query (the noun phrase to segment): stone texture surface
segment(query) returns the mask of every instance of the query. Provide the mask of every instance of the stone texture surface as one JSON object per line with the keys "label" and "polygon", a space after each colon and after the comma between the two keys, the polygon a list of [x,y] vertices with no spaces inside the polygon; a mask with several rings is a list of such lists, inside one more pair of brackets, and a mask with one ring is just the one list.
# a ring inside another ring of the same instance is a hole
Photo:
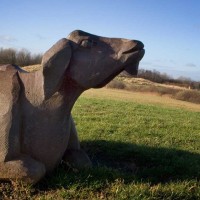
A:
{"label": "stone texture surface", "polygon": [[11,158],[18,154],[20,150],[20,140],[19,129],[20,115],[18,99],[19,99],[20,86],[17,74],[17,70],[11,65],[1,65],[0,68],[0,82],[1,80],[0,87],[0,162],[4,162],[10,158]]}
{"label": "stone texture surface", "polygon": [[87,155],[81,150],[76,129],[71,114],[71,110],[75,102],[82,92],[87,89],[101,87],[105,85],[123,70],[136,74],[137,73],[138,65],[144,54],[143,45],[140,41],[117,38],[107,38],[94,35],[81,31],[74,31],[66,38],[60,40],[44,54],[42,62],[42,68],[36,71],[28,73],[13,65],[6,65],[0,66],[0,179],[19,180],[33,184],[39,181],[46,173],[50,173],[62,160],[74,167],[87,167],[92,165]]}

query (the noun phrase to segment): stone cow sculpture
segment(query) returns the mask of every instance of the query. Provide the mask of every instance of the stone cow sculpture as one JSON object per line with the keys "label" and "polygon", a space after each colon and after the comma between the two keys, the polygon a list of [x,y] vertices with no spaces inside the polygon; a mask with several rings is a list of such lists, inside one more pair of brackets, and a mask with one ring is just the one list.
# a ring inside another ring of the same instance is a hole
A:
{"label": "stone cow sculpture", "polygon": [[4,65],[0,66],[0,179],[5,179],[13,181],[18,180],[28,183],[34,184],[40,180],[45,174],[50,172],[63,160],[73,165],[82,167],[91,165],[89,158],[81,149],[74,123],[70,113],[75,102],[82,92],[90,88],[98,88],[103,86],[124,70],[133,74],[137,74],[138,65],[144,54],[144,46],[141,41],[122,39],[101,37],[81,31],[73,31],[68,37],[60,40],[45,53],[42,60],[41,69],[30,73],[14,65]]}

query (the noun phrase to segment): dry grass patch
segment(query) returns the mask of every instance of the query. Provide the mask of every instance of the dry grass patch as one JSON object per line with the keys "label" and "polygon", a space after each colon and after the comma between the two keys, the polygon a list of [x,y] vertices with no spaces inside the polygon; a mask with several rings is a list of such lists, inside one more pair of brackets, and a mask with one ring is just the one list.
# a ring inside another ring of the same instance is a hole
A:
{"label": "dry grass patch", "polygon": [[23,69],[29,72],[39,71],[37,70],[41,69],[42,65],[41,64],[37,64],[35,65],[31,65],[22,67]]}
{"label": "dry grass patch", "polygon": [[190,90],[183,87],[176,86],[163,84],[156,83],[140,78],[133,78],[121,77],[117,77],[106,86],[107,88],[124,89],[129,91],[138,92],[142,92],[155,93],[162,96],[165,95],[178,100],[186,101],[194,103],[200,104],[200,91],[194,90]]}
{"label": "dry grass patch", "polygon": [[192,102],[200,104],[200,93],[199,91],[189,90],[181,90],[183,91],[179,91],[175,96],[175,98],[180,100]]}
{"label": "dry grass patch", "polygon": [[105,99],[115,99],[125,101],[129,101],[138,103],[142,103],[154,105],[158,105],[166,107],[180,108],[182,109],[191,110],[196,112],[200,112],[200,106],[197,104],[192,103],[178,100],[170,98],[167,96],[161,96],[150,93],[134,92],[132,92],[124,90],[113,89],[107,88],[103,88],[101,89],[92,89],[85,91],[82,95],[82,96],[90,98]]}

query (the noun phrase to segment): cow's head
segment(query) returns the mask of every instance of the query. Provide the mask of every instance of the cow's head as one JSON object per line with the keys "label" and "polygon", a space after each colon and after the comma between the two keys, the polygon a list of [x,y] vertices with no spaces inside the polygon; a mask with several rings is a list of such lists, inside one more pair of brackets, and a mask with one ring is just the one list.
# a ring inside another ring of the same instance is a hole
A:
{"label": "cow's head", "polygon": [[42,63],[44,68],[44,76],[46,76],[46,91],[51,92],[55,90],[61,83],[64,76],[69,76],[76,84],[85,89],[102,87],[110,81],[121,72],[124,70],[133,75],[137,75],[139,61],[141,60],[144,54],[144,47],[143,43],[137,40],[132,40],[117,38],[112,38],[102,37],[94,35],[79,30],[77,31],[73,31],[66,39],[62,39],[55,44],[52,48],[45,53]]}

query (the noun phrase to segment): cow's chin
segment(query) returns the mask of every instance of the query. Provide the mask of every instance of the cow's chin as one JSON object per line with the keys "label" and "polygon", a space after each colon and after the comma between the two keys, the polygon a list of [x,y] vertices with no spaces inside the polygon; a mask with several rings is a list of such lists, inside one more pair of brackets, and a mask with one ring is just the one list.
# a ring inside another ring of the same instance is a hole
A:
{"label": "cow's chin", "polygon": [[94,88],[101,88],[108,84],[108,83],[112,80],[119,74],[124,70],[124,68],[120,68],[120,69],[111,75],[109,76],[100,83],[93,87]]}
{"label": "cow's chin", "polygon": [[137,75],[139,63],[139,61],[136,63],[127,65],[124,67],[120,69],[111,75],[109,76],[100,83],[95,86],[94,88],[101,88],[105,86],[106,85],[118,75],[123,71],[125,71],[130,74],[133,75]]}
{"label": "cow's chin", "polygon": [[133,63],[126,66],[125,67],[124,71],[133,76],[136,76],[138,73],[139,61],[135,62],[137,63]]}

